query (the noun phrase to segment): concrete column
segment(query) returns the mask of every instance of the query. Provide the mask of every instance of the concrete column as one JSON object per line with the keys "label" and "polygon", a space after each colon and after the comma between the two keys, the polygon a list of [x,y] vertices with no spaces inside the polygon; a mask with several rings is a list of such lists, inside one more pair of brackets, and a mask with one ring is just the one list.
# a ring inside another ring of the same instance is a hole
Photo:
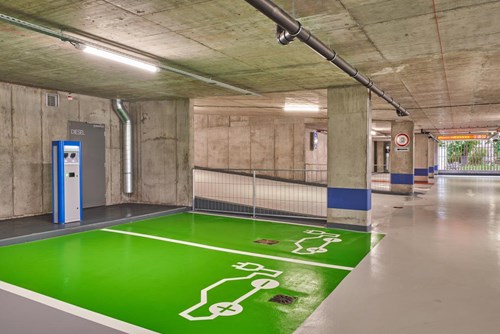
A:
{"label": "concrete column", "polygon": [[137,140],[137,150],[134,156],[138,164],[136,181],[138,202],[152,204],[166,204],[190,206],[192,199],[192,176],[194,145],[193,116],[193,102],[188,99],[182,98],[159,101],[143,101],[130,103],[131,113],[136,115]]}
{"label": "concrete column", "polygon": [[[392,121],[391,138],[390,168],[391,172],[391,191],[398,193],[413,193],[414,175],[414,123],[411,121]],[[402,146],[400,141],[400,145],[396,145],[396,140],[406,136],[408,138],[408,142],[406,146]]]}
{"label": "concrete column", "polygon": [[434,143],[434,166],[434,175],[437,175],[438,173],[438,160],[439,144],[436,140]]}
{"label": "concrete column", "polygon": [[414,172],[415,178],[413,180],[421,182],[428,182],[429,172],[428,164],[429,158],[428,136],[425,134],[415,134],[415,160],[414,164],[415,164]]}
{"label": "concrete column", "polygon": [[367,231],[371,230],[371,180],[372,160],[370,160],[372,147],[371,132],[371,107],[369,95],[367,89],[361,86],[349,86],[351,87],[332,88],[328,89],[328,206],[327,221],[329,227],[336,227]]}
{"label": "concrete column", "polygon": [[376,165],[377,165],[375,170],[379,173],[383,173],[384,171],[384,165],[385,147],[385,143],[382,141],[377,141],[376,143],[375,141],[376,147],[377,156]]}
{"label": "concrete column", "polygon": [[429,178],[434,178],[435,160],[434,158],[435,154],[435,150],[434,139],[432,138],[428,138],[428,168]]}

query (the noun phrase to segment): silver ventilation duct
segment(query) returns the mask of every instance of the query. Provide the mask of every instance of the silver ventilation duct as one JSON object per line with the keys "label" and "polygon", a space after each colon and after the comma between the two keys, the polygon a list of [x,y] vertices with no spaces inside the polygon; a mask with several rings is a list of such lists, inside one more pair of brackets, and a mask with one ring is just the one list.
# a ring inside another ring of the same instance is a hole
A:
{"label": "silver ventilation duct", "polygon": [[121,121],[122,125],[122,157],[123,179],[123,191],[125,194],[129,194],[133,193],[133,174],[132,155],[133,151],[132,146],[132,124],[129,113],[124,109],[121,98],[112,100],[113,108],[115,112]]}
{"label": "silver ventilation duct", "polygon": [[277,39],[280,44],[287,45],[296,38],[303,42],[323,57],[366,87],[393,106],[396,110],[398,116],[409,116],[409,112],[391,97],[378,87],[368,78],[351,65],[301,25],[301,23],[295,19],[271,1],[269,0],[244,0],[269,18],[277,24]]}

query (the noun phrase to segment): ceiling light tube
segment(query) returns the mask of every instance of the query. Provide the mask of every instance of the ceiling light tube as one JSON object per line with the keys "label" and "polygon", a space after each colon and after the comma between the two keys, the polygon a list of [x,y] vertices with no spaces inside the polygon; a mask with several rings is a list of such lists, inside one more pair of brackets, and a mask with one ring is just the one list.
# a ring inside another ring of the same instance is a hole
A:
{"label": "ceiling light tube", "polygon": [[83,52],[101,57],[107,59],[124,64],[145,70],[151,72],[157,72],[160,70],[159,67],[149,63],[134,59],[114,53],[100,49],[85,45],[83,47]]}
{"label": "ceiling light tube", "polygon": [[319,112],[320,109],[318,105],[308,104],[285,104],[284,108],[284,111],[291,112]]}

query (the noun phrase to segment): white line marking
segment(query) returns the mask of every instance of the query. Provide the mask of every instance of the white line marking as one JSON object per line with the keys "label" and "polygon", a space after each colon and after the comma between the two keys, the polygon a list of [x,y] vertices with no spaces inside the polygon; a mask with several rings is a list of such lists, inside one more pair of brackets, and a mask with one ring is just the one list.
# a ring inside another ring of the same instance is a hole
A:
{"label": "white line marking", "polygon": [[290,225],[303,226],[318,228],[326,228],[326,227],[319,224],[318,225],[303,223],[295,223],[283,221],[275,220],[264,218],[260,218],[256,219],[231,215],[220,214],[205,212],[193,211],[189,211],[186,213],[189,213],[197,215],[205,215],[219,217],[223,217],[232,218],[251,221],[256,220],[254,221],[267,222]]}
{"label": "white line marking", "polygon": [[[190,313],[207,304],[208,302],[208,292],[213,289],[227,282],[250,279],[256,276],[261,275],[267,276],[275,278],[282,274],[283,272],[264,268],[261,264],[239,262],[235,265],[233,265],[236,269],[248,271],[257,271],[247,276],[241,277],[224,278],[213,284],[201,290],[200,302],[179,314],[183,317],[191,321],[212,320],[221,315],[226,316],[235,315],[243,311],[243,307],[239,304],[243,301],[259,291],[263,289],[273,288],[280,285],[277,281],[268,279],[268,283],[273,283],[267,288],[260,284],[262,280],[256,280],[251,283],[254,288],[242,296],[231,302],[220,302],[211,306],[209,310],[212,314],[209,316],[191,316]],[[235,308],[237,310],[231,310],[235,313],[229,314],[223,314],[218,306],[223,306],[223,305]]]}
{"label": "white line marking", "polygon": [[[373,232],[368,232],[352,230],[348,230],[340,228],[332,228],[324,226],[320,224],[317,225],[304,223],[295,223],[283,221],[275,220],[264,218],[259,217],[258,219],[249,218],[235,215],[214,213],[197,211],[190,211],[184,213],[189,213],[197,215],[203,215],[224,217],[252,221],[266,222],[282,224],[300,226],[312,227],[316,228],[320,228],[328,230],[340,230],[354,233],[365,234],[369,234]],[[296,217],[299,218],[301,217]],[[380,234],[382,233],[377,233]]]}
{"label": "white line marking", "polygon": [[102,231],[121,234],[140,237],[156,240],[173,243],[180,244],[201,248],[223,252],[248,256],[271,259],[274,260],[300,264],[344,270],[351,271],[355,268],[350,267],[334,265],[316,262],[288,258],[269,255],[249,252],[230,249],[212,246],[179,240],[167,238],[144,234],[138,233],[119,230],[107,229],[100,229]]}
{"label": "white line marking", "polygon": [[[329,233],[319,230],[307,230],[303,232],[305,233],[317,236],[310,237],[306,237],[294,243],[298,247],[291,253],[302,254],[309,254],[324,253],[328,251],[327,247],[330,243],[339,242],[343,241],[339,238],[340,234],[333,234]],[[310,240],[314,239],[323,239],[324,243],[322,245],[315,247],[309,247],[305,250],[301,243]]]}
{"label": "white line marking", "polygon": [[116,319],[73,305],[23,288],[1,281],[0,282],[0,289],[34,301],[73,315],[126,333],[135,334],[159,334],[159,333]]}

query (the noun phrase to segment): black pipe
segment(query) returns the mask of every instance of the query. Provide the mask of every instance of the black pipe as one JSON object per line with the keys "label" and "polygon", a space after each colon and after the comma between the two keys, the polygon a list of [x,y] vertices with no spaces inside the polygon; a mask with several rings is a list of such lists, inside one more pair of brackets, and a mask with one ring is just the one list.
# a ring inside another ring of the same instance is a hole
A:
{"label": "black pipe", "polygon": [[374,82],[361,73],[316,37],[309,31],[302,26],[300,22],[295,19],[278,6],[269,0],[244,0],[254,7],[273,21],[278,25],[277,34],[278,42],[283,45],[287,45],[296,38],[303,42],[320,55],[376,94],[390,104],[395,108],[398,116],[410,116],[409,112],[391,97],[373,83]]}

